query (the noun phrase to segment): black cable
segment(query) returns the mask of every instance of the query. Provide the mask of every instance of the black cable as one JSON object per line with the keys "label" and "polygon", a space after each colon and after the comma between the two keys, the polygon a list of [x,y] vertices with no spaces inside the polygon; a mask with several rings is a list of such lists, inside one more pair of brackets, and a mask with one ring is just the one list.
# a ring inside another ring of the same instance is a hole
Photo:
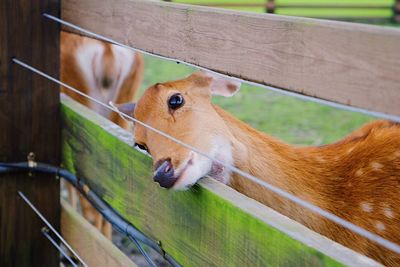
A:
{"label": "black cable", "polygon": [[4,173],[22,171],[29,171],[43,173],[54,174],[65,179],[77,189],[96,209],[112,226],[120,232],[126,235],[131,241],[134,240],[139,250],[143,255],[151,266],[156,266],[154,262],[150,258],[140,245],[139,241],[148,246],[157,252],[169,263],[173,266],[181,266],[173,258],[164,251],[158,243],[148,237],[126,220],[115,210],[104,201],[81,180],[77,178],[74,174],[64,169],[44,163],[29,162],[11,163],[0,163],[0,173]]}

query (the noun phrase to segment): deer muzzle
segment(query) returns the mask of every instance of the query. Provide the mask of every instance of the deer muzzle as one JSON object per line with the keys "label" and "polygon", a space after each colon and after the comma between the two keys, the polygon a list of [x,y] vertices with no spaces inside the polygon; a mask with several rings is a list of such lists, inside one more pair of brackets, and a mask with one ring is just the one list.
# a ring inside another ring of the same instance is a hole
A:
{"label": "deer muzzle", "polygon": [[159,183],[161,187],[167,188],[171,188],[177,180],[177,177],[174,176],[174,169],[172,164],[170,160],[165,160],[157,169],[154,173],[154,178],[153,176],[154,181]]}

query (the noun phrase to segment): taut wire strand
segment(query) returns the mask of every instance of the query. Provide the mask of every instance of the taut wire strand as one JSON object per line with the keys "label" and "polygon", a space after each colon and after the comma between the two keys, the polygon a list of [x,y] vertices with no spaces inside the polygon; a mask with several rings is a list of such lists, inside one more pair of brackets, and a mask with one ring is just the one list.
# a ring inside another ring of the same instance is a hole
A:
{"label": "taut wire strand", "polygon": [[89,267],[63,238],[53,227],[47,220],[37,209],[22,192],[18,191],[19,196],[24,200],[24,201],[37,215],[46,225],[59,239],[68,249],[68,250],[72,252],[75,257],[84,265],[82,266]]}
{"label": "taut wire strand", "polygon": [[135,240],[134,244],[137,245],[139,250],[148,262],[151,267],[157,266],[147,253],[141,246],[139,241],[160,254],[171,266],[176,267],[180,266],[169,254],[165,252],[160,243],[155,241],[144,234],[124,218],[112,207],[93,191],[78,177],[68,171],[57,166],[51,165],[45,163],[35,162],[33,164],[30,161],[26,162],[8,163],[0,162],[0,173],[25,171],[52,174],[63,178],[78,190],[106,220],[112,224],[113,228],[127,236],[131,241]]}
{"label": "taut wire strand", "polygon": [[119,46],[148,55],[164,60],[175,62],[209,72],[219,76],[231,79],[239,82],[258,87],[284,95],[294,97],[299,99],[316,103],[347,111],[355,112],[371,116],[390,120],[400,122],[400,116],[396,115],[387,114],[382,112],[373,111],[365,109],[338,103],[331,101],[310,96],[302,94],[263,84],[235,77],[212,70],[208,69],[204,67],[181,60],[164,56],[146,51],[141,49],[135,48],[116,41],[112,39],[99,34],[93,32],[71,23],[49,14],[45,13],[44,12],[43,16],[51,20],[81,32],[100,40],[102,40]]}
{"label": "taut wire strand", "polygon": [[54,247],[56,247],[59,252],[70,262],[72,266],[77,267],[79,266],[71,259],[71,258],[61,247],[49,234],[48,231],[49,229],[47,227],[43,227],[42,230],[42,234],[52,243]]}
{"label": "taut wire strand", "polygon": [[157,266],[154,262],[144,250],[140,243],[139,243],[137,239],[129,235],[128,234],[128,238],[135,244],[139,251],[144,257],[151,267],[157,267]]}
{"label": "taut wire strand", "polygon": [[372,241],[390,250],[400,254],[400,245],[397,244],[369,231],[350,222],[341,218],[334,214],[289,193],[256,177],[237,168],[213,157],[201,151],[196,148],[181,141],[169,135],[126,114],[120,112],[119,110],[85,94],[78,90],[25,63],[17,59],[13,58],[12,61],[17,64],[54,82],[87,98],[112,111],[116,112],[120,115],[153,131],[198,154],[220,164],[231,171],[236,173],[258,184],[283,197],[339,225],[358,234],[363,237]]}

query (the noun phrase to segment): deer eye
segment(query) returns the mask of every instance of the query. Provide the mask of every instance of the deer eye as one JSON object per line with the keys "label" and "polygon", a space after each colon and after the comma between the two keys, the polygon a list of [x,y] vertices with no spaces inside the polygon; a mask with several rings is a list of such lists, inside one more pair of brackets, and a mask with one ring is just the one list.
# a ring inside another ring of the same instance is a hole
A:
{"label": "deer eye", "polygon": [[143,150],[147,152],[148,154],[149,152],[149,151],[146,145],[136,143],[133,145],[141,150]]}
{"label": "deer eye", "polygon": [[168,101],[168,106],[173,110],[175,110],[179,108],[184,105],[184,100],[183,96],[179,93],[178,93],[171,96]]}

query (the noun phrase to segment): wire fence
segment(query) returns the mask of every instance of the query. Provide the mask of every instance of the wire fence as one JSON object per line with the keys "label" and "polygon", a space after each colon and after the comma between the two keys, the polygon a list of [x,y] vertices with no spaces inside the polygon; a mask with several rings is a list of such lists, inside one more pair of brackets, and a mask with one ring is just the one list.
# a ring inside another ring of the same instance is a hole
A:
{"label": "wire fence", "polygon": [[[165,137],[186,148],[223,166],[229,170],[242,176],[255,183],[260,185],[282,197],[287,199],[298,205],[303,207],[353,232],[392,251],[400,254],[400,245],[397,244],[339,217],[336,215],[298,197],[266,182],[261,179],[241,170],[234,166],[217,159],[200,150],[173,137],[147,124],[121,112],[112,105],[104,103],[90,96],[83,93],[79,90],[56,79],[28,64],[14,57],[13,62],[62,86],[112,111],[117,112],[126,119],[137,123],[158,134]],[[275,88],[225,75],[199,66],[175,59],[153,54],[148,52],[125,45],[103,36],[94,33],[48,14],[44,14],[44,17],[85,33],[99,39],[156,57],[185,64],[200,69],[228,78],[253,85],[260,86],[267,89],[298,97],[306,100],[310,100],[318,103],[332,106],[343,109],[360,112],[374,116],[400,121],[400,117],[366,110],[352,107],[294,93]]]}
{"label": "wire fence", "polygon": [[[293,202],[347,229],[388,249],[400,254],[400,245],[386,239],[354,224],[318,207],[313,204],[285,191],[231,165],[217,159],[200,150],[173,137],[155,128],[132,117],[122,113],[114,106],[111,104],[104,103],[90,96],[83,93],[79,90],[68,85],[16,58],[11,60],[16,64],[29,70],[62,86],[106,108],[117,113],[126,119],[137,123],[148,129],[157,133],[194,152],[200,155],[220,164],[231,171],[236,173]],[[304,100],[311,101],[337,108],[361,113],[400,122],[400,116],[391,115],[336,103],[329,101],[307,96],[277,88],[232,77],[180,60],[150,53],[142,50],[125,45],[103,36],[92,32],[48,14],[43,14],[46,18],[77,30],[101,40],[106,41],[136,51],[162,59],[176,62],[207,71],[228,78],[283,94],[299,98]],[[20,191],[19,194],[25,201],[45,223],[47,221]],[[43,234],[51,241],[52,239],[49,235],[46,229],[50,229],[62,241],[62,237],[56,232],[52,226],[46,223],[47,228],[43,230]],[[68,244],[63,242],[63,243],[84,266],[87,266],[79,256],[72,249]],[[149,264],[153,266],[150,259]]]}
{"label": "wire fence", "polygon": [[94,38],[120,46],[128,49],[137,52],[160,59],[174,62],[185,65],[212,73],[216,75],[249,85],[254,86],[284,95],[294,97],[299,99],[316,103],[347,111],[355,112],[371,116],[390,120],[400,122],[400,116],[388,114],[356,107],[318,98],[290,91],[284,89],[266,85],[231,76],[194,64],[175,58],[168,57],[153,53],[147,51],[123,44],[112,39],[83,28],[44,12],[44,17],[68,27],[69,28],[76,30]]}
{"label": "wire fence", "polygon": [[[80,179],[68,171],[59,167],[37,162],[31,160],[27,162],[15,163],[4,163],[0,162],[0,173],[22,171],[45,173],[52,174],[63,178],[76,188],[92,205],[107,221],[111,223],[113,227],[121,233],[128,237],[131,242],[135,244],[139,251],[144,257],[148,264],[153,267],[157,266],[150,256],[142,246],[143,243],[155,251],[167,261],[171,266],[176,267],[180,266],[169,254],[164,251],[159,242],[152,240],[122,217],[119,213],[112,208],[93,191]],[[67,254],[69,250],[80,263],[84,267],[88,266],[82,259],[47,220],[39,211],[35,206],[22,192],[18,192],[19,195],[38,216],[45,224],[46,226],[42,228],[42,234],[54,245],[70,264],[77,266],[74,260]],[[67,249],[67,252],[60,246],[50,234],[53,233],[62,243]]]}
{"label": "wire fence", "polygon": [[150,130],[155,132],[160,135],[165,137],[182,146],[225,167],[229,170],[236,173],[269,190],[313,212],[341,226],[354,232],[395,252],[400,254],[400,245],[399,245],[371,232],[352,223],[339,217],[334,214],[322,209],[319,207],[296,196],[266,182],[261,179],[243,171],[232,165],[226,163],[207,154],[190,145],[183,142],[145,123],[119,111],[114,105],[106,104],[94,98],[83,93],[77,89],[70,86],[52,77],[29,65],[17,59],[13,59],[13,62],[42,76],[57,83],[62,86],[112,111],[119,113],[119,115],[130,121],[135,122]]}

